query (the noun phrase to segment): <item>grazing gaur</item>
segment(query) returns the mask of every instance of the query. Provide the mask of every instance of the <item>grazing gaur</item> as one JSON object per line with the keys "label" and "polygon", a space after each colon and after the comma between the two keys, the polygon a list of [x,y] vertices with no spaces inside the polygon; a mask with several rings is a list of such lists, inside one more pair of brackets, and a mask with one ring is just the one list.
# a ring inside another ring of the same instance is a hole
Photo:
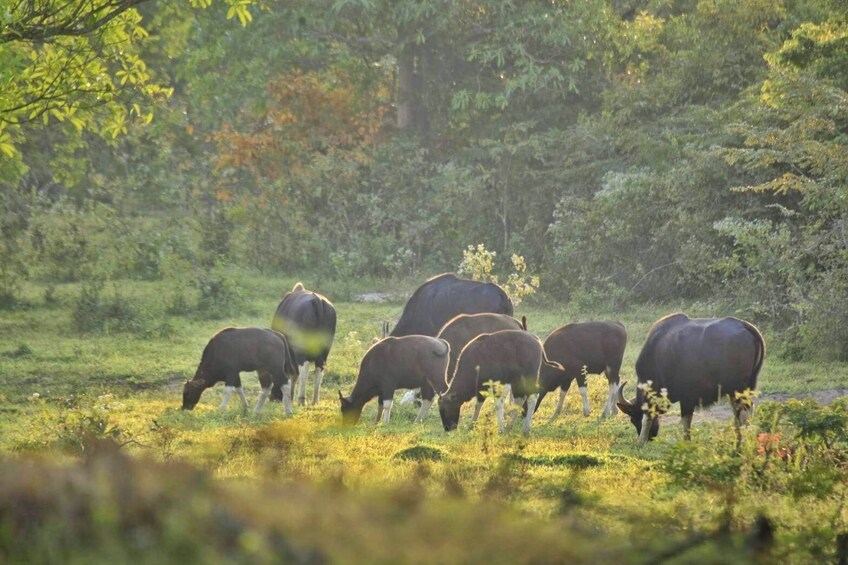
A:
{"label": "grazing gaur", "polygon": [[739,427],[747,421],[753,407],[735,398],[735,393],[755,388],[765,354],[764,340],[758,329],[748,322],[731,317],[719,318],[691,319],[683,313],[675,313],[658,320],[652,327],[636,363],[638,384],[635,401],[627,401],[623,395],[624,383],[618,388],[618,407],[630,416],[642,444],[656,436],[659,430],[659,421],[644,410],[647,404],[646,384],[657,393],[666,388],[668,401],[680,402],[684,439],[690,439],[690,427],[695,407],[713,404],[723,395],[729,396],[734,415],[734,421],[739,435]]}
{"label": "grazing gaur", "polygon": [[378,397],[377,422],[389,423],[394,393],[398,388],[418,388],[422,389],[423,403],[415,420],[416,424],[423,420],[431,405],[435,392],[442,393],[447,389],[446,371],[451,347],[446,341],[429,336],[413,335],[400,337],[388,337],[378,342],[367,351],[361,363],[356,382],[350,396],[346,397],[339,391],[343,423],[353,425],[358,422],[364,405],[374,397]]}
{"label": "grazing gaur", "polygon": [[462,279],[451,273],[447,273],[431,278],[416,290],[405,305],[400,319],[389,335],[396,337],[415,334],[420,335],[435,336],[446,323],[459,314],[474,314],[487,312],[505,314],[509,316],[513,315],[513,304],[504,291],[495,284]]}
{"label": "grazing gaur", "polygon": [[[336,313],[332,303],[320,294],[305,289],[302,283],[297,283],[282,299],[274,314],[271,327],[286,336],[292,349],[299,370],[296,378],[297,396],[299,405],[305,405],[305,393],[309,362],[313,363],[315,380],[312,401],[313,405],[318,403],[321,384],[326,361],[333,342],[336,325]],[[282,399],[281,392],[275,387],[272,393],[272,400]]]}
{"label": "grazing gaur", "polygon": [[457,359],[461,351],[473,338],[485,333],[492,333],[504,330],[526,330],[526,316],[520,321],[509,315],[492,313],[481,313],[479,314],[461,314],[456,316],[449,321],[439,330],[437,337],[443,339],[449,343],[451,348],[450,359],[448,367],[448,374],[453,375]]}
{"label": "grazing gaur", "polygon": [[[538,381],[540,368],[543,363],[557,365],[546,359],[539,337],[523,330],[504,330],[493,333],[479,335],[469,342],[460,353],[454,374],[447,390],[439,399],[440,416],[445,430],[450,431],[457,427],[462,405],[473,397],[478,397],[472,422],[476,422],[485,399],[481,393],[486,387],[486,381],[496,381],[502,383],[505,389],[511,389],[517,405],[527,404],[527,411],[524,419],[523,432],[528,434],[538,395]],[[503,404],[507,391],[495,402],[500,431],[504,431],[504,411]]]}
{"label": "grazing gaur", "polygon": [[615,405],[619,379],[619,373],[626,345],[627,335],[625,327],[619,322],[594,321],[568,324],[553,331],[545,340],[544,347],[547,358],[558,363],[564,367],[564,371],[545,365],[540,369],[540,390],[536,408],[538,410],[546,394],[560,388],[559,400],[551,421],[561,413],[566,394],[572,382],[576,379],[582,400],[584,416],[589,416],[590,410],[586,381],[586,374],[605,374],[609,384],[609,392],[602,415],[604,417],[614,416],[617,410]]}
{"label": "grazing gaur", "polygon": [[269,395],[272,384],[288,394],[285,409],[286,416],[291,414],[290,378],[297,374],[297,367],[291,350],[284,336],[270,329],[252,327],[242,328],[229,327],[221,330],[211,337],[203,351],[201,359],[193,379],[186,382],[184,387],[182,409],[192,410],[197,403],[203,391],[219,382],[225,382],[224,394],[220,409],[225,410],[229,398],[233,391],[237,392],[245,409],[248,405],[240,380],[240,371],[257,371],[262,390],[254,412],[259,413]]}

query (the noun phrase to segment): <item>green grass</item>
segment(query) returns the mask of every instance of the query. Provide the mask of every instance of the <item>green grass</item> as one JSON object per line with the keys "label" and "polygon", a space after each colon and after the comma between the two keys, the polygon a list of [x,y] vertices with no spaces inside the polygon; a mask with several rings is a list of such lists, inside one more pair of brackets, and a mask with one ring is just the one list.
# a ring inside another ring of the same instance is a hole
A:
{"label": "green grass", "polygon": [[[723,514],[725,492],[676,488],[658,466],[683,435],[675,417],[665,424],[657,441],[639,449],[630,421],[622,415],[610,420],[597,420],[608,389],[604,378],[593,375],[588,382],[593,415],[584,419],[576,390],[569,393],[564,416],[549,425],[555,399],[546,400],[527,439],[514,430],[504,435],[496,434],[491,404],[474,430],[469,429],[470,405],[466,407],[458,431],[446,435],[434,406],[424,424],[413,425],[414,408],[395,404],[390,425],[374,425],[375,402],[366,407],[361,423],[353,428],[340,427],[336,388],[347,394],[354,382],[360,359],[380,330],[380,321],[398,317],[402,303],[368,304],[334,300],[339,323],[319,406],[295,409],[294,418],[283,419],[281,404],[269,404],[258,418],[243,412],[234,398],[225,414],[218,410],[221,386],[206,392],[194,412],[180,411],[182,382],[191,377],[208,338],[224,325],[267,326],[278,300],[296,280],[245,275],[239,288],[246,299],[243,314],[216,321],[196,316],[166,317],[163,312],[172,287],[165,283],[121,282],[121,293],[155,321],[168,320],[169,334],[162,336],[147,334],[76,335],[71,331],[71,310],[78,285],[60,285],[55,292],[59,303],[44,304],[42,286],[27,288],[29,308],[0,314],[0,450],[16,458],[30,454],[72,460],[86,454],[91,436],[114,436],[129,454],[161,461],[184,461],[228,485],[306,484],[319,489],[344,489],[350,508],[379,492],[406,500],[410,497],[431,500],[424,515],[455,497],[489,508],[493,501],[539,523],[561,520],[561,528],[578,521],[597,534],[620,536],[621,541],[610,548],[621,557],[627,547],[658,548],[658,543],[684,539],[692,532],[712,531]],[[721,313],[679,307],[645,307],[618,313],[574,313],[565,304],[522,305],[515,314],[528,316],[530,330],[542,336],[566,322],[594,319],[618,319],[627,326],[629,335],[622,377],[635,385],[633,364],[651,324],[662,315],[682,308],[692,315],[716,315]],[[736,501],[735,532],[744,532],[756,512],[765,509],[780,521],[785,543],[791,545],[793,532],[804,532],[812,515],[848,521],[843,501],[792,500],[763,492],[747,492]],[[768,356],[759,381],[764,393],[808,394],[848,382],[848,366],[787,361]],[[695,414],[694,441],[731,442],[729,422],[703,420]],[[670,534],[659,541],[639,539],[646,519],[668,526]],[[241,377],[252,403],[260,391],[255,375],[245,374]],[[337,561],[336,545],[328,553]]]}

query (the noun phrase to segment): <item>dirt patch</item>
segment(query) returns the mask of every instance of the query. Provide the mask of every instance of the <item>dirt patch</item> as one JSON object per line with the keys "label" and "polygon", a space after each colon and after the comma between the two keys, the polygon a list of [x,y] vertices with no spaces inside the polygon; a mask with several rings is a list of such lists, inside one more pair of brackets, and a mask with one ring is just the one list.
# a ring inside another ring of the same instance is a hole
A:
{"label": "dirt patch", "polygon": [[387,293],[372,292],[370,293],[365,293],[354,296],[353,298],[355,302],[374,303],[380,303],[389,302],[393,300],[393,296]]}
{"label": "dirt patch", "polygon": [[[801,394],[775,393],[762,394],[755,400],[755,405],[765,402],[783,402],[790,399],[804,399],[811,398],[826,406],[838,398],[848,395],[848,389],[830,389]],[[732,417],[732,411],[729,402],[725,401],[719,404],[697,410],[695,419],[703,421],[730,421]],[[679,421],[679,411],[672,410],[669,414],[662,415],[661,421]]]}

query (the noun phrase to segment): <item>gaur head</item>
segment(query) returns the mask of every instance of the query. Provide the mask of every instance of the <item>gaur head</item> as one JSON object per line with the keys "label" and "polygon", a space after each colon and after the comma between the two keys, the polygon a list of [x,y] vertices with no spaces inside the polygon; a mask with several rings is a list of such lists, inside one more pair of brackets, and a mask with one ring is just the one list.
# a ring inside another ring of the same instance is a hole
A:
{"label": "gaur head", "polygon": [[[642,432],[643,418],[645,413],[642,407],[643,402],[640,398],[640,394],[638,390],[635,400],[631,401],[627,400],[624,396],[623,391],[627,383],[625,381],[619,386],[617,394],[617,405],[623,412],[629,416],[637,432],[637,436],[642,437]],[[647,439],[651,440],[658,435],[659,427],[659,418],[654,418],[652,422],[650,432]]]}
{"label": "gaur head", "polygon": [[350,426],[356,425],[360,419],[362,408],[361,406],[356,407],[349,397],[344,397],[340,390],[338,391],[343,425]]}
{"label": "gaur head", "polygon": [[198,402],[202,393],[206,387],[205,381],[195,380],[190,380],[185,383],[183,393],[183,397],[182,410],[192,410]]}
{"label": "gaur head", "polygon": [[445,431],[451,431],[457,428],[459,419],[462,402],[458,399],[454,393],[448,393],[439,397],[439,411]]}

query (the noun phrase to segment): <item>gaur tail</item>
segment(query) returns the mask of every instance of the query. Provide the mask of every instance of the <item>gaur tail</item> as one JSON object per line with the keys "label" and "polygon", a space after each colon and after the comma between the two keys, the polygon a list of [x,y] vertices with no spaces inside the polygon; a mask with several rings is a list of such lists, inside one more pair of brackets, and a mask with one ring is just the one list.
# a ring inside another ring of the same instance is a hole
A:
{"label": "gaur tail", "polygon": [[566,369],[559,363],[554,361],[549,360],[546,355],[544,348],[542,348],[542,360],[543,364],[556,369],[563,371]]}
{"label": "gaur tail", "polygon": [[527,320],[526,314],[525,316],[522,316],[521,321],[521,325],[524,331],[528,331]]}
{"label": "gaur tail", "polygon": [[757,327],[746,321],[740,320],[748,332],[753,335],[757,344],[757,355],[751,375],[750,380],[750,387],[752,390],[756,388],[757,378],[763,364],[766,351],[766,348],[763,336]]}

